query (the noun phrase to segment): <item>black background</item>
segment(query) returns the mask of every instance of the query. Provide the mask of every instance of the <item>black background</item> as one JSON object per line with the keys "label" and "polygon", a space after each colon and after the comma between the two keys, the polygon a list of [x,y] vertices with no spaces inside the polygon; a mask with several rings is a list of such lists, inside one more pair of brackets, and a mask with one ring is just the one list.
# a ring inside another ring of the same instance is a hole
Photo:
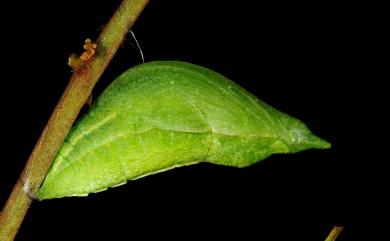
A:
{"label": "black background", "polygon": [[[84,198],[65,198],[33,203],[16,240],[83,240],[108,239],[112,240],[165,239],[221,239],[232,238],[236,240],[324,240],[334,224],[346,227],[338,241],[355,240],[365,232],[362,215],[371,212],[372,205],[363,200],[373,192],[367,181],[370,170],[364,163],[370,144],[361,139],[370,131],[362,127],[367,123],[371,106],[365,101],[372,92],[366,80],[368,70],[363,68],[360,62],[367,50],[364,46],[365,35],[359,31],[365,27],[365,12],[357,11],[358,6],[338,3],[259,3],[255,1],[162,1],[152,0],[133,28],[147,61],[158,60],[182,60],[208,67],[228,77],[274,107],[304,121],[316,134],[332,143],[331,150],[312,150],[292,155],[275,155],[248,168],[240,169],[202,164],[178,169],[130,182],[123,186]],[[1,11],[13,13],[13,17],[2,16],[1,44],[3,58],[1,84],[2,155],[0,165],[0,207],[4,204],[26,160],[67,83],[71,73],[67,63],[68,56],[74,52],[81,53],[84,39],[97,37],[99,28],[107,22],[121,1],[68,0],[47,2],[23,1],[1,7]],[[94,91],[95,97],[117,76],[126,69],[141,62],[139,54],[133,46],[134,41],[129,34],[123,46],[119,51]]]}

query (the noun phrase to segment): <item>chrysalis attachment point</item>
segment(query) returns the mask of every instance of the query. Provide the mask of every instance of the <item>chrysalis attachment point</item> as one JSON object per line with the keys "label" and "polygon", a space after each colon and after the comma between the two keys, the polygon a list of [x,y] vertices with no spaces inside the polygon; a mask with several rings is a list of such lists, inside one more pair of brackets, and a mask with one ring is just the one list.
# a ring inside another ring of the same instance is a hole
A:
{"label": "chrysalis attachment point", "polygon": [[23,186],[22,188],[25,193],[31,198],[29,199],[36,199],[36,197],[31,191],[30,186],[30,182],[29,178],[26,178],[28,179],[23,182]]}
{"label": "chrysalis attachment point", "polygon": [[131,29],[130,31],[129,31],[133,38],[135,42],[137,49],[139,50],[142,61],[142,63],[145,63],[143,52],[140,46],[134,33]]}

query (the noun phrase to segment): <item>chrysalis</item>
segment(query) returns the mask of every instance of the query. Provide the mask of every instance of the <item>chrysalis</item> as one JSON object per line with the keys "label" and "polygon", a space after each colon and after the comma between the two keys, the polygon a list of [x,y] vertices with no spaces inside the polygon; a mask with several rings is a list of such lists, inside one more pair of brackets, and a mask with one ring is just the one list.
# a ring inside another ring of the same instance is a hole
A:
{"label": "chrysalis", "polygon": [[95,102],[88,113],[78,120],[71,130],[53,163],[37,195],[40,200],[68,196],[83,196],[123,184],[128,180],[132,180],[176,167],[203,162],[239,167],[248,166],[275,153],[292,153],[312,148],[329,148],[330,144],[313,135],[307,127],[300,121],[276,110],[255,97],[239,86],[219,74],[205,68],[187,63],[162,61],[147,63],[131,68],[114,81]]}

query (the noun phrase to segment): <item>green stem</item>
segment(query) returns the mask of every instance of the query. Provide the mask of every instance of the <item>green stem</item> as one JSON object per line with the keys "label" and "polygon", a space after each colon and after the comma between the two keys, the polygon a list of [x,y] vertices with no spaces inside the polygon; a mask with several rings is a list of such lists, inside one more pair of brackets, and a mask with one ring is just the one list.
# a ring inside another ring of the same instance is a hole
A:
{"label": "green stem", "polygon": [[97,53],[92,59],[85,62],[75,70],[63,95],[59,101],[28,160],[0,215],[0,241],[10,241],[14,239],[32,201],[34,194],[38,189],[47,173],[52,161],[62,144],[69,130],[76,118],[80,110],[87,100],[94,86],[114,55],[123,40],[125,35],[133,24],[148,2],[148,0],[123,0],[123,1],[101,34],[97,41]]}

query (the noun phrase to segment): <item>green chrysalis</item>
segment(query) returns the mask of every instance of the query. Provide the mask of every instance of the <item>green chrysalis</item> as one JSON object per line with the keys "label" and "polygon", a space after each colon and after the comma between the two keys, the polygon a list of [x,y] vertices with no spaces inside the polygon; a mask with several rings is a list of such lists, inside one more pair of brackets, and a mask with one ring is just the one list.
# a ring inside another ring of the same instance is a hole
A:
{"label": "green chrysalis", "polygon": [[330,144],[313,135],[307,127],[300,121],[276,110],[258,99],[242,88],[219,74],[205,68],[188,63],[178,62],[163,61],[147,63],[131,68],[114,81],[98,98],[88,113],[78,120],[72,128],[51,167],[37,195],[39,200],[69,196],[84,196],[126,183],[127,180],[132,180],[177,167],[203,162],[239,167],[248,166],[275,153],[292,153],[312,148],[329,148]]}

